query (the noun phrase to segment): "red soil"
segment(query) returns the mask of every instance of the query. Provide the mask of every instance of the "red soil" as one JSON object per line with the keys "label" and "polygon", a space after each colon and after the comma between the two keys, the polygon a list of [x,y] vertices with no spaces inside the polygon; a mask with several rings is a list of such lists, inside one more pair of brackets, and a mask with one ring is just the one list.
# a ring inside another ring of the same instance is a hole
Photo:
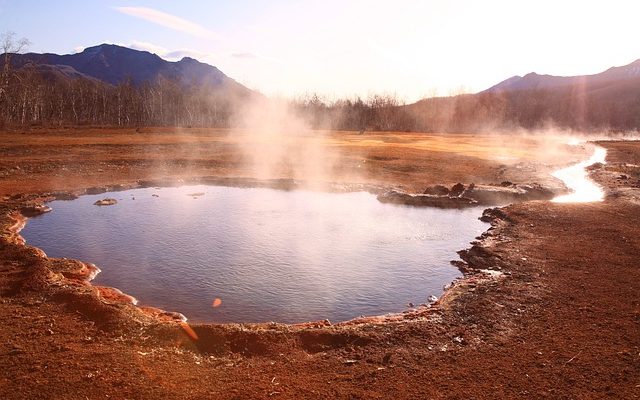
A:
{"label": "red soil", "polygon": [[[7,193],[0,203],[0,393],[2,399],[115,398],[459,398],[609,398],[630,399],[640,397],[640,234],[640,143],[603,143],[609,150],[607,166],[594,169],[593,174],[610,192],[605,202],[586,204],[558,204],[547,202],[530,202],[509,206],[493,216],[493,228],[464,255],[466,279],[451,288],[435,306],[388,320],[372,319],[334,326],[321,322],[295,326],[273,324],[253,325],[186,325],[159,318],[103,293],[82,281],[87,266],[73,260],[50,260],[37,250],[23,245],[15,232],[21,222],[15,210],[41,200],[41,195],[27,194],[55,190],[79,190],[89,186],[131,182],[152,172],[132,165],[124,172],[87,174],[68,171],[64,182],[49,179],[62,164],[57,147],[38,149],[38,155],[21,156],[51,169],[24,173],[22,168],[1,176],[0,193]],[[120,164],[97,154],[77,164],[83,168],[110,171]],[[369,180],[385,186],[389,181],[382,166]],[[492,171],[493,164],[475,158],[478,171]],[[84,147],[81,137],[76,144],[65,144],[78,155]],[[15,155],[15,148],[5,144],[4,151]],[[489,269],[499,271],[494,276],[480,271]],[[440,181],[446,183],[456,179],[445,176]]]}

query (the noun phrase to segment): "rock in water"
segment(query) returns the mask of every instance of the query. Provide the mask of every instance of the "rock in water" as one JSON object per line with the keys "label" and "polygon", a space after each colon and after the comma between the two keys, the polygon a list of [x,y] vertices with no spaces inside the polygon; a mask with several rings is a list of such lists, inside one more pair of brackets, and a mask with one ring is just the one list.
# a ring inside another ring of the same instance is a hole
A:
{"label": "rock in water", "polygon": [[439,196],[420,194],[414,195],[402,192],[392,190],[376,196],[380,202],[385,203],[401,204],[414,206],[431,207],[446,209],[460,209],[477,205],[475,200],[462,197]]}
{"label": "rock in water", "polygon": [[435,185],[433,186],[427,187],[423,193],[424,194],[440,196],[447,196],[449,193],[449,189],[446,187],[442,185]]}
{"label": "rock in water", "polygon": [[99,200],[94,203],[94,205],[101,206],[106,206],[113,205],[117,204],[117,200],[112,198],[104,198],[106,199]]}
{"label": "rock in water", "polygon": [[21,208],[21,213],[26,217],[32,217],[40,215],[52,211],[51,207],[45,205],[39,204],[35,205]]}
{"label": "rock in water", "polygon": [[465,187],[463,184],[459,183],[458,183],[454,185],[453,185],[449,193],[449,194],[451,197],[455,197],[459,196],[465,191]]}

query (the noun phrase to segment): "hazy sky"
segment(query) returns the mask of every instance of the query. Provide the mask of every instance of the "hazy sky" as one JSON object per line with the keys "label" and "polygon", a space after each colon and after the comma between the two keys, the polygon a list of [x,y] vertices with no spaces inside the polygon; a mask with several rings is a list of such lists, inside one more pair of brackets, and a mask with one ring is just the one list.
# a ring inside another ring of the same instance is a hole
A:
{"label": "hazy sky", "polygon": [[188,55],[214,65],[239,82],[270,95],[291,96],[314,92],[330,97],[390,93],[411,101],[436,93],[445,95],[462,90],[472,92],[482,90],[506,78],[531,72],[565,75],[598,73],[611,66],[626,64],[640,58],[638,24],[640,1],[609,1],[423,0],[350,1],[346,0],[297,1],[290,0],[172,1],[50,0],[0,0],[0,31],[12,31],[31,40],[30,51],[41,52],[70,53],[104,42],[124,45],[151,51],[171,61]]}

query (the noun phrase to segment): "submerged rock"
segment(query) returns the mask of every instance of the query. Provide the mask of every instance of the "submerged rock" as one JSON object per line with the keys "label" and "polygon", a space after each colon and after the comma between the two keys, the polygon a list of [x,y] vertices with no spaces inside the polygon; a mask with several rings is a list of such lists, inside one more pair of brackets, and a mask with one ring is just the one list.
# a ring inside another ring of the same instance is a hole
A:
{"label": "submerged rock", "polygon": [[442,185],[434,185],[434,186],[427,187],[423,193],[423,194],[441,196],[447,196],[449,193],[449,189],[446,187]]}
{"label": "submerged rock", "polygon": [[112,198],[104,198],[106,199],[99,200],[94,203],[94,205],[101,206],[106,206],[113,205],[117,204],[117,200]]}
{"label": "submerged rock", "polygon": [[478,203],[472,199],[461,197],[438,196],[421,194],[415,194],[415,195],[393,190],[379,195],[376,197],[380,202],[387,203],[400,204],[416,206],[426,206],[447,209],[455,208],[456,209],[475,206]]}
{"label": "submerged rock", "polygon": [[462,197],[466,197],[474,199],[481,205],[497,205],[534,200],[549,200],[556,196],[554,192],[536,183],[525,185],[521,185],[511,184],[507,186],[502,183],[498,185],[471,185],[462,193]]}
{"label": "submerged rock", "polygon": [[64,192],[57,192],[53,193],[53,197],[54,196],[56,200],[62,200],[67,201],[74,200],[78,198],[78,196],[72,193]]}
{"label": "submerged rock", "polygon": [[465,190],[465,186],[459,182],[451,187],[451,189],[449,193],[450,196],[455,197],[462,195],[462,194]]}
{"label": "submerged rock", "polygon": [[484,205],[495,204],[505,204],[514,201],[519,195],[524,194],[524,191],[520,191],[514,188],[499,186],[474,186],[469,187],[463,192],[462,196],[472,198],[480,203]]}
{"label": "submerged rock", "polygon": [[37,205],[29,206],[21,208],[20,211],[25,217],[32,217],[36,216],[52,211],[52,208],[48,206],[40,204]]}
{"label": "submerged rock", "polygon": [[550,200],[556,196],[555,192],[536,183],[530,184],[514,184],[510,182],[503,182],[499,184],[479,185],[472,183],[467,186],[460,183],[453,186],[450,190],[441,185],[436,185],[426,188],[423,194],[412,194],[394,190],[378,195],[378,201],[388,203],[441,208],[462,208],[475,206],[502,205],[533,200]]}

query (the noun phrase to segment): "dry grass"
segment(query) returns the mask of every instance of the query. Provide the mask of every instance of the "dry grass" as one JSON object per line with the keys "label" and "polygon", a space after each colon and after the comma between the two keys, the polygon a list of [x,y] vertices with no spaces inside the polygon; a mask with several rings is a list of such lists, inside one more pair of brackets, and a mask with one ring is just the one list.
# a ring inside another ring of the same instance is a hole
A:
{"label": "dry grass", "polygon": [[563,139],[544,137],[525,136],[421,134],[393,132],[379,132],[360,135],[350,132],[309,132],[303,135],[272,138],[241,130],[146,128],[139,132],[133,129],[111,129],[79,128],[0,133],[0,193],[25,192],[35,190],[66,190],[100,183],[104,184],[153,178],[207,176],[264,178],[293,178],[301,180],[321,180],[342,183],[363,183],[387,186],[401,186],[408,190],[419,191],[429,184],[463,182],[491,183],[506,180],[517,182],[552,182],[548,176],[549,170],[584,157],[585,153],[562,144]]}

